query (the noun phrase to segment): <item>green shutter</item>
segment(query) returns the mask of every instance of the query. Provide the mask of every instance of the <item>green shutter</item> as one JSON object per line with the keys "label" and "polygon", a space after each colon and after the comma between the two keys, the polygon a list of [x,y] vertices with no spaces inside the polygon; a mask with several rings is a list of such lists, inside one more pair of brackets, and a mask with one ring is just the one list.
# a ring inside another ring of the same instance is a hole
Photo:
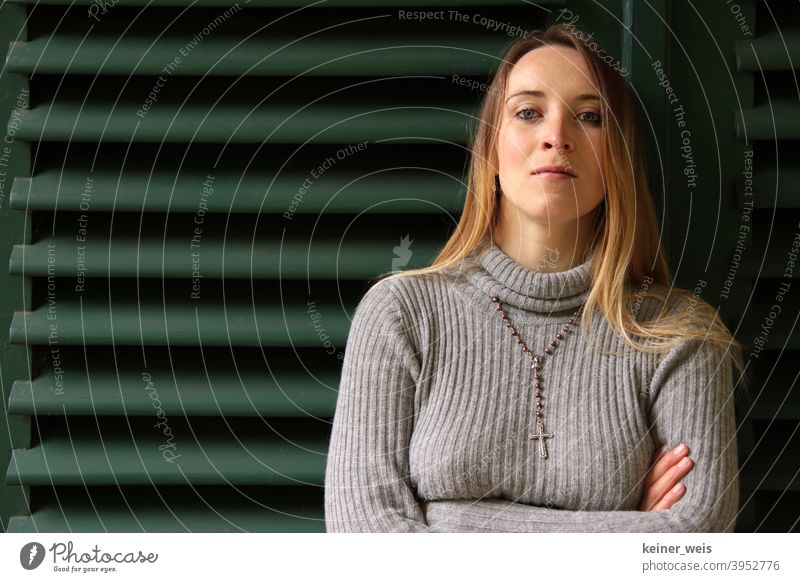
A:
{"label": "green shutter", "polygon": [[[691,132],[692,160],[683,159],[681,134],[670,106],[667,113],[668,138],[661,151],[667,162],[667,206],[670,262],[680,288],[701,288],[701,296],[715,306],[736,337],[749,348],[744,358],[752,380],[751,395],[737,393],[737,436],[740,466],[740,509],[737,532],[784,532],[796,530],[800,491],[798,481],[800,401],[796,394],[797,372],[791,361],[799,345],[796,329],[799,304],[795,290],[800,272],[796,266],[790,278],[784,277],[792,241],[800,235],[797,196],[797,167],[793,155],[798,135],[798,99],[791,64],[798,65],[797,43],[800,21],[795,5],[744,0],[730,3],[694,3],[674,2],[670,3],[668,47],[669,77],[686,112],[686,126]],[[771,327],[763,351],[754,349],[766,320]],[[683,171],[693,163],[698,186],[691,188]],[[768,321],[772,304],[780,302],[783,310],[776,319]],[[788,282],[793,290],[776,300],[782,285]],[[752,169],[751,184],[744,172]]]}
{"label": "green shutter", "polygon": [[[13,276],[5,269],[0,269],[0,392],[0,466],[3,470],[3,478],[9,463],[12,449],[30,448],[33,426],[31,415],[9,414],[8,401],[13,381],[30,376],[29,354],[24,346],[9,344],[9,327],[14,311],[30,309],[31,279]],[[31,149],[28,143],[15,139],[11,133],[4,130],[0,151],[0,247],[6,258],[13,246],[30,240],[30,214],[9,209],[9,193],[16,176],[31,175]],[[27,76],[7,74],[3,71],[0,75],[0,122],[4,128],[12,122],[11,112],[14,108],[27,106],[30,94]],[[0,530],[7,531],[9,515],[29,515],[29,490],[7,483],[4,477],[0,482]],[[12,38],[25,38],[26,12],[23,6],[4,4],[0,7],[0,61],[5,61],[7,42]]]}
{"label": "green shutter", "polygon": [[[740,96],[742,111],[734,111],[736,138],[753,149],[752,196],[745,196],[746,178],[741,172],[736,177],[738,206],[743,210],[750,205],[754,218],[752,238],[741,264],[741,278],[750,283],[751,300],[744,312],[743,324],[751,346],[760,339],[765,341],[762,351],[753,350],[752,364],[754,381],[753,398],[742,403],[743,430],[741,435],[744,514],[751,520],[743,531],[797,531],[800,502],[800,484],[796,478],[800,467],[800,397],[797,390],[797,366],[793,363],[796,350],[800,349],[797,330],[800,301],[796,292],[800,284],[800,256],[791,257],[792,244],[797,256],[800,245],[800,192],[795,151],[800,133],[800,104],[796,84],[797,70],[800,66],[800,13],[790,4],[758,2],[750,12],[755,16],[755,35],[735,41],[734,48],[736,72],[749,80]],[[777,303],[782,311],[773,319],[770,314]]]}
{"label": "green shutter", "polygon": [[[772,6],[782,37],[765,5],[748,0],[737,2],[754,35],[750,40],[722,8],[671,2],[514,1],[334,0],[310,7],[295,0],[252,0],[237,7],[215,0],[118,1],[103,13],[88,0],[13,1],[0,7],[0,35],[7,55],[1,106],[14,152],[0,196],[1,232],[10,267],[0,280],[5,300],[2,364],[4,419],[0,431],[0,459],[7,468],[0,513],[9,531],[323,531],[323,480],[327,444],[350,315],[360,296],[377,274],[428,264],[451,232],[464,201],[466,150],[482,92],[457,83],[454,75],[481,84],[513,37],[475,22],[400,20],[398,10],[453,10],[528,29],[554,20],[564,5],[627,65],[654,155],[650,163],[669,259],[681,287],[710,281],[703,293],[746,344],[754,339],[783,275],[785,251],[796,229],[798,169],[792,161],[799,129],[790,66],[798,61],[798,20],[789,7]],[[789,295],[764,352],[752,362],[756,400],[738,402],[743,504],[739,531],[789,531],[799,501],[796,481],[800,403],[791,388],[796,379],[783,349],[795,350],[796,297]],[[649,64],[661,59],[689,115],[702,188],[686,190],[679,134]],[[719,298],[734,253],[744,204],[741,168],[745,134],[755,148],[753,225],[730,299]],[[16,97],[28,90],[30,106],[17,109]],[[156,426],[160,408],[173,438]]]}
{"label": "green shutter", "polygon": [[539,2],[540,8],[508,2],[337,1],[309,7],[303,1],[252,1],[238,9],[222,2],[121,2],[89,18],[90,2],[36,2],[13,8],[28,15],[26,35],[8,34],[7,77],[30,85],[31,107],[12,111],[16,142],[30,145],[31,172],[22,167],[8,193],[9,217],[30,220],[30,230],[9,250],[9,286],[30,284],[30,308],[8,307],[9,347],[30,354],[30,372],[5,373],[9,417],[22,421],[6,472],[7,484],[30,497],[29,511],[20,502],[6,512],[10,531],[323,531],[323,480],[328,439],[350,315],[372,278],[390,269],[428,265],[452,229],[464,199],[465,147],[481,93],[454,82],[454,74],[481,84],[512,37],[471,23],[400,21],[397,10],[452,9],[528,26],[545,23],[557,2]]}

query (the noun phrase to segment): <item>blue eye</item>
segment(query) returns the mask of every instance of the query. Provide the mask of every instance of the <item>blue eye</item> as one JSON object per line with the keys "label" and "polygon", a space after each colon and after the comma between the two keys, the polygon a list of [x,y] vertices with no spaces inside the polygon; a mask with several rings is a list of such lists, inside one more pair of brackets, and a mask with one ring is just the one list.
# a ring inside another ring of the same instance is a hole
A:
{"label": "blue eye", "polygon": [[[579,114],[578,116],[583,121],[594,124],[600,124],[602,119],[600,115],[595,112],[590,111]],[[513,117],[523,120],[532,120],[537,118],[532,115],[538,113],[534,110],[529,108],[524,108],[516,113]],[[585,115],[591,116],[589,119],[580,117]]]}
{"label": "blue eye", "polygon": [[523,114],[527,112],[536,113],[536,111],[532,109],[528,108],[524,108],[515,114],[515,118],[516,117],[520,119],[527,120],[535,119],[534,118],[529,116],[521,115],[519,114]]}
{"label": "blue eye", "polygon": [[598,113],[589,111],[590,112],[585,112],[578,115],[587,115],[594,116],[594,119],[585,119],[585,121],[595,124],[597,124],[601,122],[601,118],[599,114]]}

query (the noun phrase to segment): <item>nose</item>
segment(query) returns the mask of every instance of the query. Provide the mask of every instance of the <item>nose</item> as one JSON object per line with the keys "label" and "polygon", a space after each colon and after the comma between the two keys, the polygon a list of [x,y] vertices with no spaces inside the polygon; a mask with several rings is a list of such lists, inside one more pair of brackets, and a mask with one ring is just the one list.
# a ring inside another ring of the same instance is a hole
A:
{"label": "nose", "polygon": [[553,114],[542,129],[543,133],[542,142],[542,148],[546,150],[554,148],[561,152],[574,151],[574,143],[567,130],[565,119],[566,114]]}

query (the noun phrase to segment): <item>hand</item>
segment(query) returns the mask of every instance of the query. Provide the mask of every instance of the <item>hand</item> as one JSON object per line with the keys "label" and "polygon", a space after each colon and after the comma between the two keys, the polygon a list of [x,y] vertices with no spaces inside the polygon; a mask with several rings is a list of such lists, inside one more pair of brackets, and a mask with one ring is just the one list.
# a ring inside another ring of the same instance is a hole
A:
{"label": "hand", "polygon": [[[658,511],[669,508],[682,498],[685,492],[685,487],[681,483],[678,492],[672,488],[693,468],[694,463],[688,457],[688,447],[677,455],[670,451],[663,452],[663,446],[654,457],[654,464],[646,477],[645,488],[642,501],[639,507],[639,511]],[[429,501],[419,503],[424,519],[428,522],[426,513]],[[682,467],[677,464],[685,457],[688,461],[688,466]]]}
{"label": "hand", "polygon": [[[675,449],[665,452],[663,445],[654,457],[654,464],[646,477],[644,493],[638,511],[659,511],[668,509],[682,498],[686,489],[680,481],[693,467],[694,463],[688,456],[689,449],[685,445],[680,445]],[[679,464],[684,458],[687,462],[684,467]]]}

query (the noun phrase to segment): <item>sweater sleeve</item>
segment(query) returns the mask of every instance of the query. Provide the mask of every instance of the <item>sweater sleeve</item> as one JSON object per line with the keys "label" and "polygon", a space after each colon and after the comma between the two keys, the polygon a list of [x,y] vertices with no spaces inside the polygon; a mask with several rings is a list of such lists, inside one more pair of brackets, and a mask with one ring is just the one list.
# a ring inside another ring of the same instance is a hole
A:
{"label": "sweater sleeve", "polygon": [[725,348],[697,340],[689,340],[679,344],[663,355],[652,377],[649,388],[649,416],[655,442],[671,448],[685,442],[696,465],[681,481],[687,486],[684,496],[669,509],[656,512],[628,511],[587,511],[552,509],[499,499],[431,501],[427,509],[427,522],[456,531],[507,532],[730,532],[734,530],[739,498],[738,465],[733,387],[733,368],[729,359],[723,359]]}
{"label": "sweater sleeve", "polygon": [[324,499],[326,530],[330,532],[435,532],[448,530],[428,526],[409,482],[409,445],[414,423],[414,408],[415,380],[419,373],[417,354],[408,338],[401,308],[391,288],[392,282],[380,280],[363,297],[354,314],[347,341],[326,466]]}

